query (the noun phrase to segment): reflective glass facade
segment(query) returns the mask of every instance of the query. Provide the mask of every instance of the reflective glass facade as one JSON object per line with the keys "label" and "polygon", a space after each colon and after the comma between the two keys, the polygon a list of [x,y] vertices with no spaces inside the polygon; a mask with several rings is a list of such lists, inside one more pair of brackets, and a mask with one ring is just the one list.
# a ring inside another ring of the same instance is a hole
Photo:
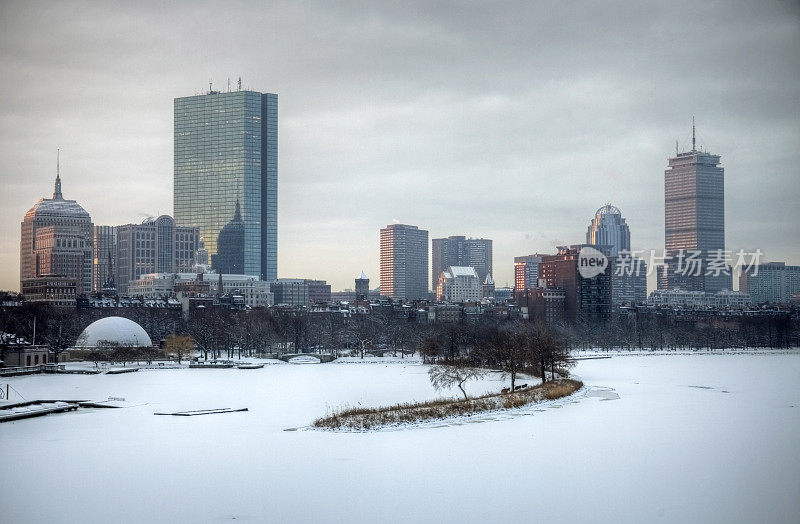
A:
{"label": "reflective glass facade", "polygon": [[[260,275],[262,280],[275,280],[277,273],[277,95],[248,91],[222,92],[174,99],[174,214],[177,224],[198,227],[205,248],[214,260],[242,259],[244,274]],[[242,251],[217,257],[219,236],[224,227],[240,218],[244,230],[244,242],[223,242],[223,246]],[[240,209],[240,217],[236,216],[237,202]]]}
{"label": "reflective glass facade", "polygon": [[116,229],[112,226],[107,226],[99,225],[94,227],[93,258],[93,282],[92,291],[98,292],[102,290],[105,285],[114,283],[113,269],[116,250]]}
{"label": "reflective glass facade", "polygon": [[628,226],[619,209],[614,206],[608,204],[598,209],[588,228],[586,238],[586,243],[592,245],[603,245],[610,246],[611,250],[611,256],[617,256],[620,251],[630,251],[630,231]]}

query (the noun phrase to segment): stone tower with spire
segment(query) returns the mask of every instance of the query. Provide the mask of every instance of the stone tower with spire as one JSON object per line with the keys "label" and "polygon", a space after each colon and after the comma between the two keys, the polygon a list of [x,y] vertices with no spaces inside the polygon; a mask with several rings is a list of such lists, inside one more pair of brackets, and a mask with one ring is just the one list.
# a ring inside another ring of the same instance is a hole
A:
{"label": "stone tower with spire", "polygon": [[495,289],[495,284],[491,273],[487,273],[486,277],[482,284],[482,298],[487,299],[494,297]]}
{"label": "stone tower with spire", "polygon": [[364,301],[368,300],[369,292],[369,279],[362,270],[360,274],[355,280],[355,293],[356,301]]}
{"label": "stone tower with spire", "polygon": [[21,224],[20,265],[20,283],[28,279],[44,276],[59,275],[75,280],[77,294],[89,294],[92,289],[92,269],[93,225],[89,213],[80,206],[75,200],[64,200],[60,175],[60,151],[57,160],[57,171],[52,198],[42,198],[26,213]]}

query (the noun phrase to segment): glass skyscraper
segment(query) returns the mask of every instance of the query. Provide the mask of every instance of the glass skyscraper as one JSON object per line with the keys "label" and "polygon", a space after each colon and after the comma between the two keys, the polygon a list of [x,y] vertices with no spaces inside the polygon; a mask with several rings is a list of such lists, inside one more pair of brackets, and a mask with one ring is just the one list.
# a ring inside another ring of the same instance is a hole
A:
{"label": "glass skyscraper", "polygon": [[615,306],[645,303],[647,296],[647,267],[645,261],[633,255],[630,251],[630,230],[619,209],[611,204],[607,204],[597,210],[588,228],[586,236],[586,244],[593,245],[606,246],[609,250],[608,255],[612,263],[612,305]]}
{"label": "glass skyscraper", "polygon": [[628,226],[619,209],[611,204],[607,204],[597,210],[594,218],[588,228],[586,236],[586,243],[592,245],[605,245],[611,247],[610,256],[617,256],[620,251],[630,251],[630,231]]}
{"label": "glass skyscraper", "polygon": [[[177,224],[198,227],[205,247],[213,261],[240,260],[243,274],[257,275],[263,280],[275,280],[277,276],[277,95],[242,90],[230,92],[211,91],[207,94],[174,99],[174,216]],[[220,234],[229,223],[238,230],[243,224],[244,242],[218,242]],[[235,249],[237,253],[218,253],[227,246],[228,250]]]}
{"label": "glass skyscraper", "polygon": [[116,230],[113,226],[101,225],[96,225],[93,230],[94,234],[93,251],[93,278],[92,291],[99,292],[108,287],[115,286],[114,266],[116,250]]}

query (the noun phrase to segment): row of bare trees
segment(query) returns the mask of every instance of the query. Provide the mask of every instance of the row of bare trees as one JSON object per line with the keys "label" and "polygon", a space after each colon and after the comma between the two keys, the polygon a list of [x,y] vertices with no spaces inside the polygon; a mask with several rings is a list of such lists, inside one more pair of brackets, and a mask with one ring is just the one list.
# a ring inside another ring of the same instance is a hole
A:
{"label": "row of bare trees", "polygon": [[150,365],[154,360],[165,357],[163,351],[157,348],[151,347],[133,347],[121,344],[111,341],[100,341],[97,347],[89,351],[85,355],[85,359],[95,363],[96,368],[100,362],[119,363],[125,365],[129,362],[139,362],[143,361]]}
{"label": "row of bare trees", "polygon": [[193,312],[185,331],[195,342],[204,359],[267,354],[303,353],[308,352],[338,354],[343,350],[363,356],[374,350],[391,351],[404,355],[415,351],[421,326],[406,319],[398,319],[387,312],[378,310],[369,314],[357,314],[347,317],[335,312],[323,313],[310,313],[304,310],[280,309],[258,309],[247,311],[237,311],[206,309]]}
{"label": "row of bare trees", "polygon": [[61,308],[33,304],[11,307],[0,307],[0,332],[13,334],[30,343],[48,345],[54,352],[59,353],[74,345],[83,329],[96,320],[111,315],[124,317],[141,324],[154,343],[168,344],[167,352],[176,355],[175,340],[169,341],[170,335],[187,336],[193,340],[201,356],[206,359],[229,358],[255,355],[309,352],[337,353],[344,349],[362,356],[374,350],[394,350],[402,355],[415,351],[421,327],[405,318],[397,318],[390,308],[377,310],[367,314],[356,314],[348,318],[339,313],[311,313],[305,310],[289,309],[275,309],[231,310],[223,308],[200,308],[192,310],[187,321],[179,310],[150,308],[83,309]]}
{"label": "row of bare trees", "polygon": [[512,391],[515,386],[518,374],[525,373],[541,377],[544,382],[547,378],[547,370],[554,377],[572,365],[566,344],[553,332],[545,326],[519,320],[499,321],[485,319],[477,322],[431,325],[424,334],[420,344],[420,351],[426,361],[453,368],[464,368],[461,373],[443,369],[442,372],[461,376],[477,367],[502,371],[510,377]]}
{"label": "row of bare trees", "polygon": [[620,349],[657,350],[696,350],[703,349],[714,350],[732,348],[744,349],[751,348],[787,348],[800,346],[800,320],[789,313],[766,313],[754,316],[734,316],[711,315],[704,317],[694,317],[685,315],[655,314],[651,313],[613,316],[606,324],[587,325],[577,324],[559,324],[550,328],[572,349],[583,349],[598,348],[608,350]]}
{"label": "row of bare trees", "polygon": [[[800,322],[789,314],[731,318],[713,317],[694,319],[676,316],[645,314],[618,316],[606,323],[593,325],[561,324],[544,327],[521,321],[482,317],[454,323],[421,324],[387,307],[346,317],[337,312],[311,313],[305,310],[272,308],[243,311],[220,308],[195,309],[186,321],[180,310],[149,308],[73,309],[24,304],[12,307],[0,307],[0,332],[16,334],[29,342],[48,345],[57,354],[72,346],[83,329],[93,321],[111,315],[123,316],[139,323],[156,343],[167,340],[170,335],[190,337],[203,359],[230,358],[256,355],[311,352],[339,354],[343,351],[362,356],[375,352],[405,355],[419,350],[430,361],[454,361],[466,358],[487,365],[515,368],[517,359],[501,353],[517,347],[527,348],[524,352],[542,353],[545,346],[557,346],[561,352],[583,348],[624,349],[704,349],[763,347],[783,348],[800,345]],[[190,355],[175,344],[177,339],[168,344],[167,353],[182,359]],[[558,366],[557,359],[535,357],[535,366]]]}

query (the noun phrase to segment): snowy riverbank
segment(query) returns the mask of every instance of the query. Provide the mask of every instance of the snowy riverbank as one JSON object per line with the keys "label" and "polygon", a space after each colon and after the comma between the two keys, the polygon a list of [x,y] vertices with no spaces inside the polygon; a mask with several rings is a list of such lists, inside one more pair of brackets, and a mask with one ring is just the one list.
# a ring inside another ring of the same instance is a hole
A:
{"label": "snowy riverbank", "polygon": [[[396,431],[345,433],[285,430],[306,426],[327,411],[346,406],[376,406],[437,398],[439,394],[429,384],[426,366],[418,363],[346,365],[275,365],[253,370],[150,370],[118,375],[37,375],[7,379],[26,398],[125,398],[129,408],[80,411],[0,424],[0,461],[7,466],[13,488],[0,491],[0,513],[4,522],[174,522],[232,520],[300,522],[358,522],[380,520],[427,522],[478,522],[565,518],[596,522],[768,522],[800,520],[800,461],[796,450],[800,437],[800,354],[759,354],[645,356],[580,361],[572,371],[587,385],[580,393],[546,406]],[[248,406],[248,412],[192,417],[158,417],[153,412]],[[467,387],[471,396],[498,390],[508,383],[495,378]]]}

